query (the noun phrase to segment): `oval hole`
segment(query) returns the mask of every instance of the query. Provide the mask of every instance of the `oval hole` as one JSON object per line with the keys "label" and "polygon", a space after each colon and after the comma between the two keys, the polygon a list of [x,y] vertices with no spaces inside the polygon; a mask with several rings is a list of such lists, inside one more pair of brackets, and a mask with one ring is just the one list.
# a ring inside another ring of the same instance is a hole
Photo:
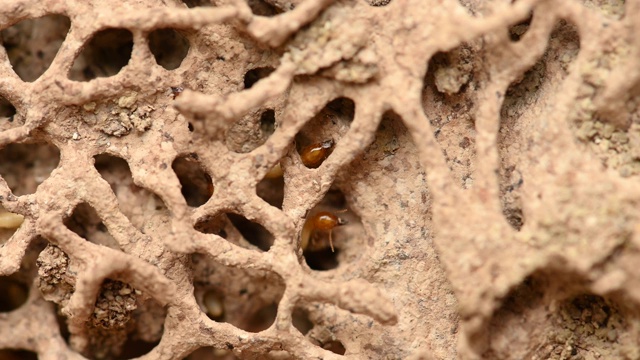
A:
{"label": "oval hole", "polygon": [[0,96],[0,131],[3,130],[14,127],[16,126],[15,122],[16,108],[7,100],[4,97]]}
{"label": "oval hole", "polygon": [[67,35],[70,28],[70,22],[69,18],[63,15],[55,14],[51,14],[37,18],[24,20],[6,29],[2,30],[0,38],[6,50],[10,62],[15,72],[23,81],[30,82],[34,81],[40,77],[50,66]]}
{"label": "oval hole", "polygon": [[133,47],[133,35],[129,30],[118,28],[109,28],[95,33],[91,39],[85,45],[83,50],[75,60],[70,72],[69,79],[77,81],[87,81],[99,77],[109,77],[117,74],[130,60]]}
{"label": "oval hole", "polygon": [[175,30],[170,28],[166,28],[162,29],[157,29],[149,34],[149,46],[150,50],[154,56],[157,64],[168,70],[173,70],[178,68],[181,64],[183,60],[187,55],[190,46],[188,41],[182,34]]}
{"label": "oval hole", "polygon": [[266,77],[270,75],[275,69],[271,67],[259,67],[250,70],[245,73],[244,80],[244,86],[245,90],[250,88],[261,79]]}
{"label": "oval hole", "polygon": [[176,174],[182,187],[181,191],[188,205],[193,207],[197,207],[206,203],[212,196],[214,189],[211,177],[205,172],[199,162],[197,154],[190,154],[176,158],[172,164],[172,168]]}

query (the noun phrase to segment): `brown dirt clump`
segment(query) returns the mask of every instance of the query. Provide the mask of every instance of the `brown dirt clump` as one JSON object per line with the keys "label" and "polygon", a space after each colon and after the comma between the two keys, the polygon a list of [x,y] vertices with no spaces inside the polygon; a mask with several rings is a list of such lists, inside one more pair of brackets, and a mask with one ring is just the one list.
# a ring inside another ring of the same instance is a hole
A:
{"label": "brown dirt clump", "polygon": [[[640,2],[617,0],[437,0],[120,0],[115,2],[70,0],[0,0],[0,337],[0,359],[575,359],[640,359],[640,184]],[[336,228],[304,227],[321,210],[341,218]],[[314,144],[331,144],[312,167],[302,161]]]}

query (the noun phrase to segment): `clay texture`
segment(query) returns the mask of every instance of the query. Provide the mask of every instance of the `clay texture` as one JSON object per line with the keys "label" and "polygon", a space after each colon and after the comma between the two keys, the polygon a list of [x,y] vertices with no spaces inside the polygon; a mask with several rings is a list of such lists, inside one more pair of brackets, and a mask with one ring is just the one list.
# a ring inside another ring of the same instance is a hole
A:
{"label": "clay texture", "polygon": [[[320,359],[639,359],[640,347],[640,0],[249,0],[0,0],[0,205],[0,359]],[[330,231],[314,231],[304,250],[300,236],[306,219],[319,211],[331,211],[348,223]],[[335,144],[317,169],[304,166],[300,153],[310,146],[330,140]]]}

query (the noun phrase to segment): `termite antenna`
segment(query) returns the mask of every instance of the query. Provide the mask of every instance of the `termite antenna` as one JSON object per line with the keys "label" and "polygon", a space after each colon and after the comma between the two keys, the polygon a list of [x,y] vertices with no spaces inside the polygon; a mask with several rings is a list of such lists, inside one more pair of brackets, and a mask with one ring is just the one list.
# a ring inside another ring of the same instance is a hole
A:
{"label": "termite antenna", "polygon": [[335,252],[332,240],[332,231],[329,231],[329,241],[332,253]]}

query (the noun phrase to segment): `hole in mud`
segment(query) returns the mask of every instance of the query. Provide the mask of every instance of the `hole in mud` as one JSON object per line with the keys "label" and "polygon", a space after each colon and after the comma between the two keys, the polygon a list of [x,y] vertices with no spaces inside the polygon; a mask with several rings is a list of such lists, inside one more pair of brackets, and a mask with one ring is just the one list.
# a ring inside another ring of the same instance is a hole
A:
{"label": "hole in mud", "polygon": [[0,295],[0,313],[14,311],[23,305],[28,299],[29,290],[25,283],[17,280],[15,276],[2,276],[0,279]]}
{"label": "hole in mud", "polygon": [[360,218],[348,208],[344,194],[340,190],[332,188],[319,203],[319,204],[309,211],[301,233],[300,245],[303,251],[303,255],[308,266],[313,270],[323,271],[335,269],[339,266],[341,262],[348,263],[354,262],[361,254],[364,246],[362,236],[362,224]]}
{"label": "hole in mud", "polygon": [[147,342],[142,340],[136,339],[128,339],[126,343],[122,346],[122,353],[118,357],[118,359],[131,359],[140,357],[148,353],[156,347],[159,343],[159,341],[153,342]]}
{"label": "hole in mud", "polygon": [[182,187],[181,191],[188,205],[193,207],[197,207],[203,205],[210,199],[213,194],[214,188],[211,177],[204,171],[198,160],[197,154],[190,154],[176,158],[172,164],[172,168],[176,174]]}
{"label": "hole in mud", "polygon": [[486,359],[552,358],[554,354],[563,354],[568,358],[594,358],[595,353],[608,354],[606,358],[629,358],[628,345],[635,346],[630,333],[637,331],[629,324],[629,319],[637,317],[631,309],[624,307],[625,299],[619,300],[583,292],[586,281],[581,280],[577,274],[569,274],[558,271],[538,272],[527,278],[518,286],[512,290],[503,302],[502,307],[495,312],[487,330],[489,337],[489,349],[482,357]]}
{"label": "hole in mud", "polygon": [[270,4],[262,0],[248,0],[247,2],[252,11],[254,15],[269,17],[275,16],[280,12],[277,8]]}
{"label": "hole in mud", "polygon": [[270,136],[274,133],[276,125],[275,122],[275,111],[272,109],[256,109],[245,115],[238,121],[231,125],[227,132],[226,140],[225,144],[229,150],[238,153],[247,153],[252,151],[265,143]]}
{"label": "hole in mud", "polygon": [[0,96],[0,132],[5,130],[23,125],[24,121],[16,115],[16,108],[7,100],[4,97]]}
{"label": "hole in mud", "polygon": [[185,5],[189,8],[200,7],[205,7],[214,6],[212,2],[214,0],[182,0]]}
{"label": "hole in mud", "polygon": [[[93,360],[114,359],[128,359],[135,358],[145,355],[157,345],[162,337],[166,310],[152,299],[142,299],[139,292],[130,285],[120,281],[105,278],[96,300],[94,310],[86,325],[86,329],[89,341],[87,348],[81,353],[86,357]],[[61,334],[67,333],[65,317],[59,317],[58,322],[62,329]],[[67,340],[68,345],[74,343],[73,334]]]}
{"label": "hole in mud", "polygon": [[[220,236],[235,243],[239,243],[241,235],[233,226],[229,220],[226,214],[213,217],[207,217],[198,220],[194,226],[195,230],[196,230],[202,233],[219,235]],[[232,235],[230,239],[229,235],[230,232]]]}
{"label": "hole in mud", "polygon": [[6,118],[5,120],[10,122],[14,121],[13,117],[16,113],[16,108],[7,100],[4,97],[0,96],[0,118]]}
{"label": "hole in mud", "polygon": [[54,146],[47,144],[20,144],[12,143],[0,150],[0,173],[6,181],[13,194],[19,196],[35,193],[38,186],[48,178],[50,174],[58,165],[60,158],[59,150]]}
{"label": "hole in mud", "polygon": [[512,42],[516,42],[520,40],[528,30],[532,20],[533,16],[533,14],[531,14],[528,18],[512,26],[508,29],[509,35],[510,38]]}
{"label": "hole in mud", "polygon": [[30,82],[35,81],[48,69],[65,39],[70,27],[70,21],[67,16],[56,14],[51,14],[37,18],[24,20],[0,32],[0,38],[6,50],[10,62],[15,72],[23,81]]}
{"label": "hole in mud", "polygon": [[[216,321],[226,322],[246,331],[253,332],[258,332],[268,328],[274,323],[277,310],[277,306],[283,296],[285,287],[284,282],[278,275],[269,272],[247,269],[226,267],[207,256],[202,254],[192,254],[192,265],[194,277],[194,296],[202,311],[208,314],[208,316],[217,315]],[[208,300],[214,301],[209,306],[204,302]],[[206,295],[211,297],[206,299]]]}
{"label": "hole in mud", "polygon": [[133,47],[133,35],[129,30],[118,28],[109,28],[95,33],[91,39],[85,45],[83,50],[75,60],[69,74],[69,79],[77,81],[86,81],[100,77],[108,77],[118,74],[121,69],[129,63]]}
{"label": "hole in mud", "polygon": [[213,217],[208,217],[198,220],[194,227],[198,231],[207,234],[212,234],[219,235],[235,245],[250,249],[258,249],[262,251],[268,251],[273,243],[274,239],[273,235],[263,226],[255,222],[251,221],[240,215],[232,213],[227,213]]}
{"label": "hole in mud", "polygon": [[271,67],[260,67],[249,70],[245,75],[244,78],[244,87],[246,90],[250,88],[261,79],[269,76],[275,69]]}
{"label": "hole in mud", "polygon": [[37,353],[28,350],[0,349],[0,360],[37,360],[38,358]]}
{"label": "hole in mud", "polygon": [[251,244],[263,251],[268,251],[273,243],[274,239],[273,235],[263,226],[255,222],[249,220],[243,216],[237,214],[229,213],[226,215],[235,228],[239,231],[243,238]]}
{"label": "hole in mud", "polygon": [[63,221],[63,224],[72,231],[81,237],[95,244],[102,245],[110,248],[119,250],[120,248],[117,242],[109,233],[95,209],[88,204],[83,202],[77,205],[71,215]]}
{"label": "hole in mud", "polygon": [[188,41],[184,36],[174,29],[166,28],[164,29],[157,29],[149,34],[149,46],[150,50],[154,56],[157,64],[168,70],[173,70],[178,68],[187,55],[190,46]]}
{"label": "hole in mud", "polygon": [[342,97],[330,102],[302,128],[295,138],[297,152],[300,156],[301,162],[308,168],[318,168],[330,155],[340,138],[347,132],[355,114],[355,103],[350,99]]}
{"label": "hole in mud", "polygon": [[267,137],[273,134],[275,130],[275,111],[272,109],[268,109],[261,113],[260,120],[260,127],[262,131]]}
{"label": "hole in mud", "polygon": [[309,315],[307,311],[303,309],[296,307],[292,313],[292,324],[301,334],[306,335],[314,326],[313,322],[309,319]]}
{"label": "hole in mud", "polygon": [[234,360],[238,359],[231,351],[230,349],[218,349],[211,347],[204,347],[196,350],[186,357],[185,360]]}
{"label": "hole in mud", "polygon": [[163,221],[169,217],[169,212],[163,201],[154,193],[136,185],[133,180],[131,172],[128,164],[124,159],[108,154],[101,154],[94,157],[96,169],[104,179],[108,182],[118,201],[118,206],[120,210],[129,220],[135,227],[145,234],[160,233],[166,229],[167,221]]}
{"label": "hole in mud", "polygon": [[340,341],[335,340],[326,343],[322,346],[324,349],[340,355],[344,355],[346,351],[345,347],[343,345]]}
{"label": "hole in mud", "polygon": [[45,247],[47,242],[39,236],[32,240],[27,248],[23,257],[18,271],[8,276],[0,276],[0,313],[13,311],[25,304],[28,299],[29,294],[33,281],[38,274],[37,259],[39,254]]}

